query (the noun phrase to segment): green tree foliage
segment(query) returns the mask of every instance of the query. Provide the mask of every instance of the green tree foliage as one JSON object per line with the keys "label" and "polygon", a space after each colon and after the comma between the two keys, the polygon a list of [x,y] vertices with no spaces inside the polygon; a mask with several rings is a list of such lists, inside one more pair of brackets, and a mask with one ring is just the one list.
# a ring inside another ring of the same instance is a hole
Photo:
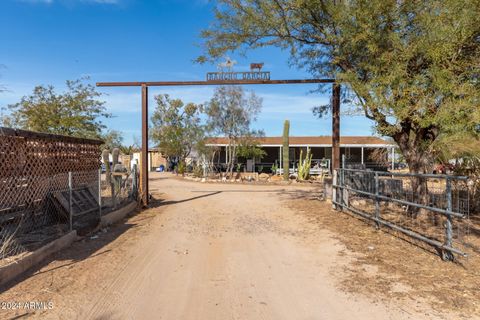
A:
{"label": "green tree foliage", "polygon": [[265,135],[263,131],[253,131],[248,134],[240,139],[238,147],[238,157],[246,159],[262,159],[267,155],[266,151],[262,149],[259,145],[258,138]]}
{"label": "green tree foliage", "polygon": [[3,122],[13,127],[29,130],[48,133],[88,138],[101,138],[102,130],[106,127],[100,119],[112,116],[106,110],[104,106],[105,102],[98,99],[103,95],[95,90],[95,86],[83,83],[83,79],[66,82],[67,88],[66,92],[60,93],[56,92],[54,86],[39,86],[35,87],[32,94],[24,97],[18,103],[7,106],[10,110],[10,115]]}
{"label": "green tree foliage", "polygon": [[242,87],[234,86],[223,86],[215,89],[214,95],[210,101],[206,104],[205,111],[207,117],[207,127],[209,131],[228,138],[228,145],[227,152],[228,156],[227,171],[232,175],[235,164],[237,160],[239,145],[243,137],[251,137],[256,136],[260,133],[251,129],[252,122],[255,121],[262,107],[262,99],[253,93],[247,94]]}
{"label": "green tree foliage", "polygon": [[204,127],[202,126],[200,116],[201,106],[191,103],[185,104],[181,99],[172,99],[167,95],[159,95],[155,97],[157,105],[151,119],[152,123],[151,138],[158,146],[163,155],[170,159],[177,158],[181,163],[187,158],[198,143],[204,139]]}
{"label": "green tree foliage", "polygon": [[[267,46],[276,46],[290,51],[292,64],[308,70],[314,77],[333,77],[347,86],[351,93],[349,97],[366,117],[374,121],[376,131],[383,135],[392,137],[399,147],[412,172],[428,171],[432,163],[433,152],[432,147],[439,135],[461,132],[472,136],[476,135],[480,118],[480,2],[476,0],[407,1],[387,0],[270,0],[219,0],[214,25],[203,32],[207,56],[197,58],[200,62],[221,57],[228,51],[240,51]],[[321,108],[316,111],[321,114],[326,110]]]}
{"label": "green tree foliage", "polygon": [[110,130],[103,134],[102,133],[101,138],[104,142],[104,143],[101,147],[102,151],[104,149],[112,150],[114,148],[119,148],[122,152],[123,147],[122,142],[123,144],[123,138],[122,133],[116,130]]}

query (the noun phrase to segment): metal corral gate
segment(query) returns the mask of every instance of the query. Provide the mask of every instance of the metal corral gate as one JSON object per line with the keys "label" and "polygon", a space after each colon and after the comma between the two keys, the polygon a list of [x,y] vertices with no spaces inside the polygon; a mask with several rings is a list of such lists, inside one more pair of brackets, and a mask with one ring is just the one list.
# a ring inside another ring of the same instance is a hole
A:
{"label": "metal corral gate", "polygon": [[374,221],[377,228],[383,225],[435,247],[441,255],[442,259],[452,261],[454,258],[453,253],[466,256],[464,252],[455,247],[463,243],[463,237],[468,230],[465,220],[469,218],[469,195],[467,182],[468,178],[461,176],[381,172],[343,168],[335,171],[333,179],[334,191],[332,197],[332,201],[336,210],[346,209],[367,219]]}

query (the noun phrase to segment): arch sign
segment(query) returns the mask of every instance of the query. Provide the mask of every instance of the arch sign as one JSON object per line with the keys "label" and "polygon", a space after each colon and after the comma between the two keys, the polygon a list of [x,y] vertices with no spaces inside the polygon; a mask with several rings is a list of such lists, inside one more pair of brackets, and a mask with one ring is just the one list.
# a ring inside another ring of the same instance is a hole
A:
{"label": "arch sign", "polygon": [[224,85],[271,84],[294,84],[325,83],[332,83],[332,169],[338,169],[340,165],[340,85],[336,83],[334,79],[304,79],[270,80],[270,72],[261,71],[265,63],[250,63],[250,72],[233,72],[232,69],[236,61],[227,58],[225,62],[218,65],[219,71],[206,73],[206,81],[170,81],[140,82],[100,82],[96,84],[99,87],[128,87],[132,86],[141,87],[142,93],[142,113],[141,117],[142,125],[142,146],[140,170],[140,191],[142,204],[147,207],[149,201],[148,166],[148,86],[185,86]]}

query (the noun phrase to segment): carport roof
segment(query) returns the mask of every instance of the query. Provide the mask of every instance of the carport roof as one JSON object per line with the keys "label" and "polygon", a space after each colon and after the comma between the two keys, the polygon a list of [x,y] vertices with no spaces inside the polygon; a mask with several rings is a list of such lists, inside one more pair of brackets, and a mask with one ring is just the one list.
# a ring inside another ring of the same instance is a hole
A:
{"label": "carport roof", "polygon": [[[340,146],[370,146],[374,147],[387,146],[392,146],[392,143],[378,137],[368,136],[342,136],[340,139]],[[332,136],[292,136],[288,138],[290,146],[332,146]],[[283,137],[263,137],[255,139],[260,146],[281,146]],[[217,145],[219,146],[228,145],[228,138],[222,137],[213,137],[207,138],[206,145]]]}

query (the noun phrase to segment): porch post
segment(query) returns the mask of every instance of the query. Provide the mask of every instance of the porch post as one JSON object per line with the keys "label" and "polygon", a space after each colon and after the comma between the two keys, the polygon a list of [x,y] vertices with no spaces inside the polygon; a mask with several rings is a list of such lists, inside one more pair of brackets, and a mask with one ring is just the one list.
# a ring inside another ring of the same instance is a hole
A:
{"label": "porch post", "polygon": [[363,166],[364,162],[364,148],[362,145],[361,150],[361,163]]}
{"label": "porch post", "polygon": [[394,165],[395,161],[395,149],[394,147],[390,148],[392,149],[391,152],[392,150],[391,154],[392,156],[391,163],[391,167],[393,171],[395,169]]}
{"label": "porch post", "polygon": [[282,169],[283,167],[283,161],[282,161],[283,159],[282,146],[279,146],[279,169]]}

